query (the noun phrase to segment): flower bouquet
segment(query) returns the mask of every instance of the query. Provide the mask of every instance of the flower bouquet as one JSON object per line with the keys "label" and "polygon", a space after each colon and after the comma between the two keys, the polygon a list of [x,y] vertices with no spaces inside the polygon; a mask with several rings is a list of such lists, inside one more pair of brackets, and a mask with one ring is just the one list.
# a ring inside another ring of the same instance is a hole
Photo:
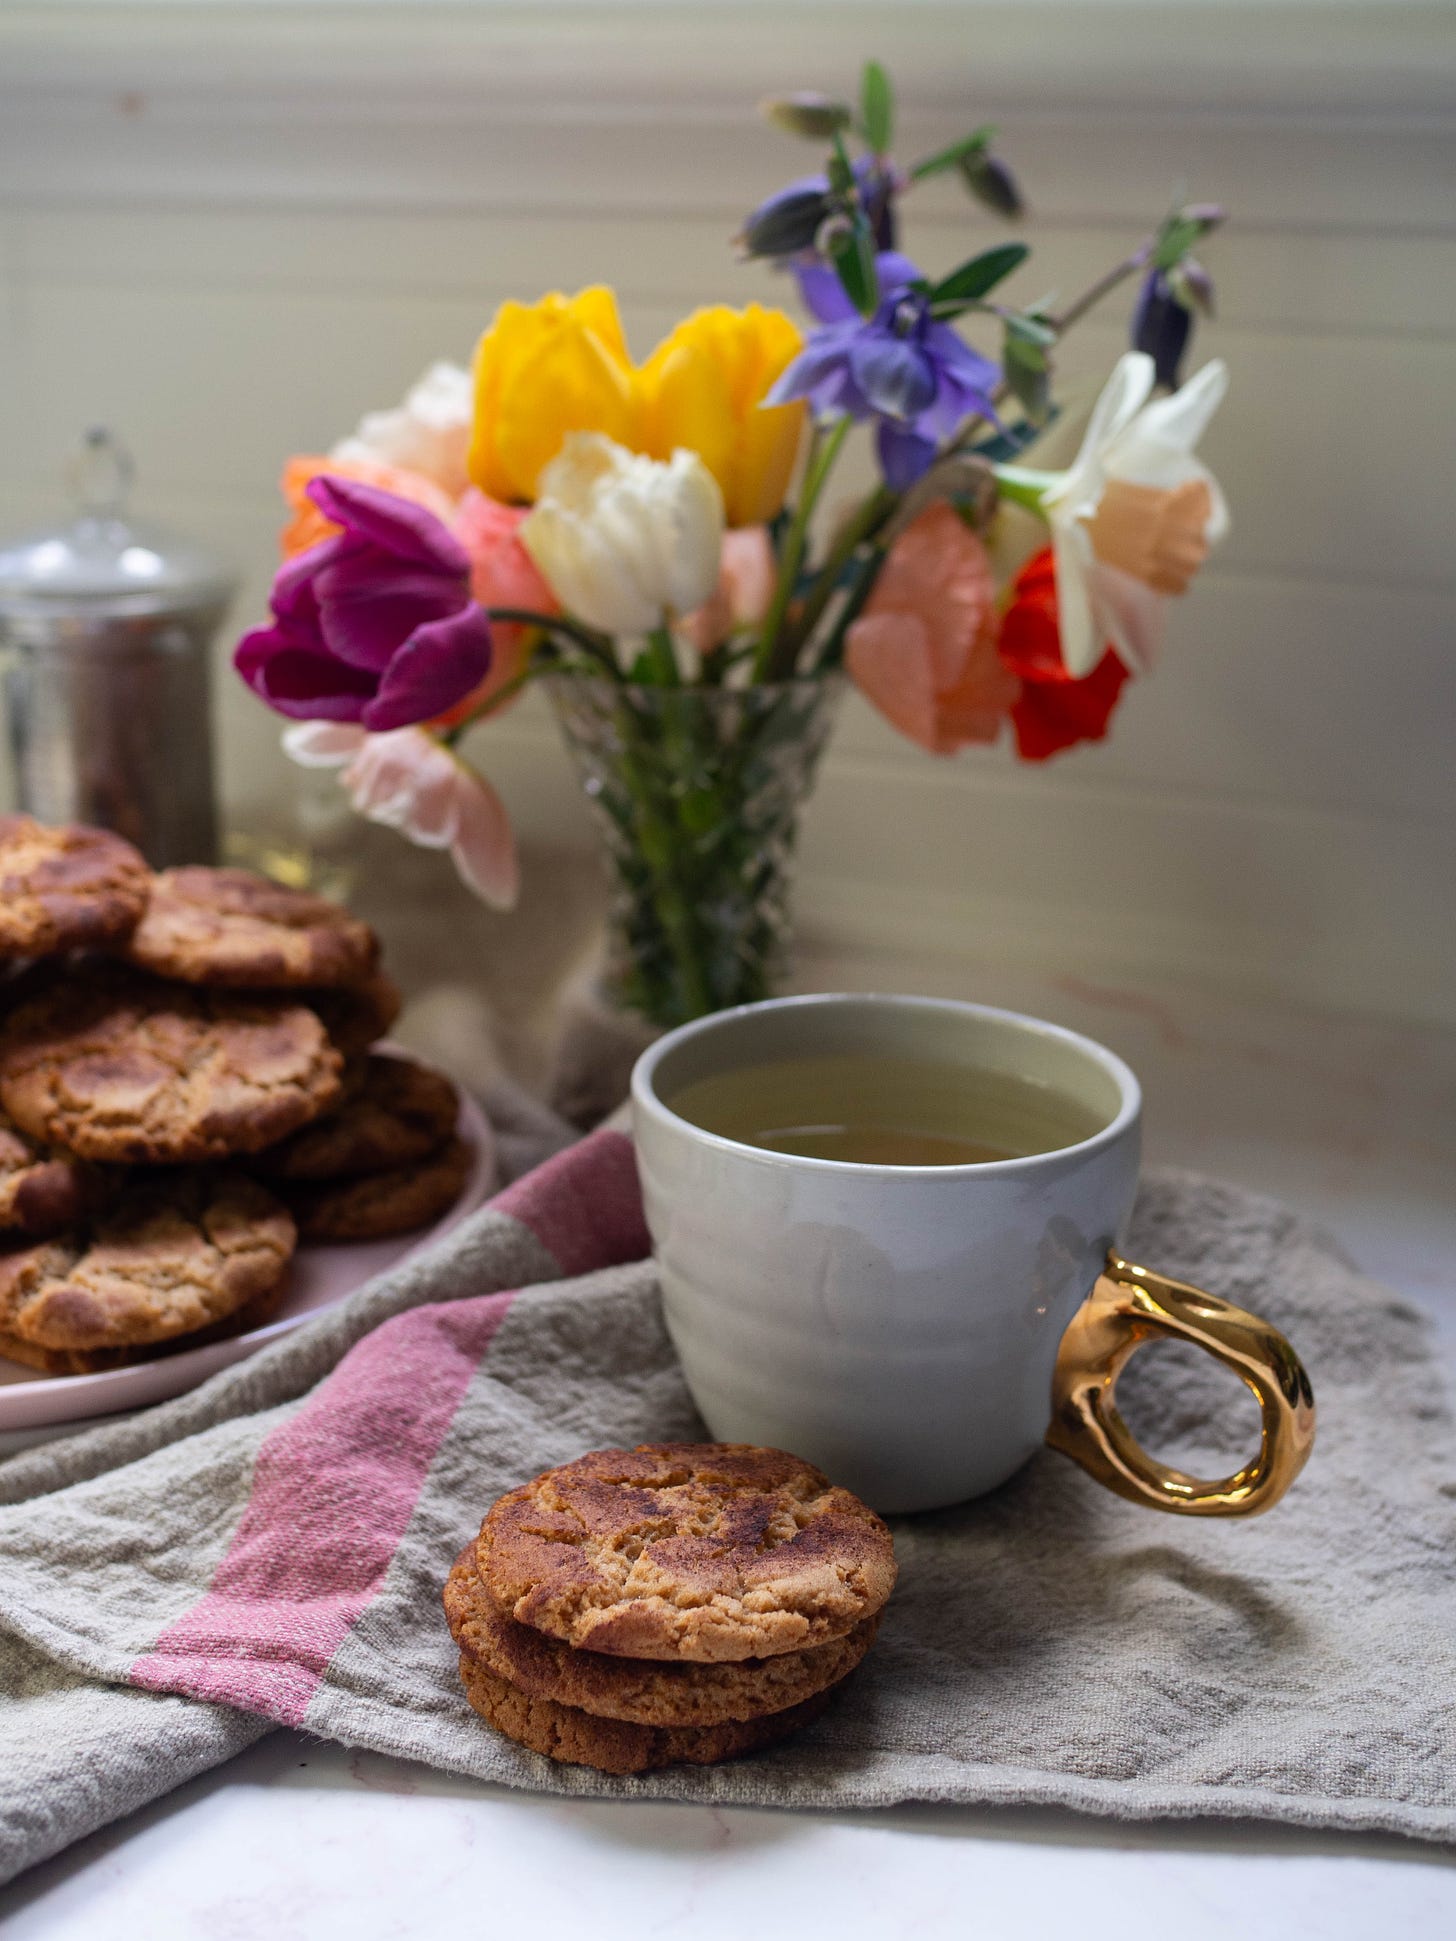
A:
{"label": "flower bouquet", "polygon": [[[495,906],[514,899],[517,867],[506,809],[460,745],[535,680],[545,684],[604,832],[615,878],[611,983],[618,1000],[661,1026],[769,994],[782,970],[794,830],[846,678],[900,731],[939,756],[1008,735],[1020,760],[1037,761],[1104,734],[1126,681],[1155,665],[1170,596],[1182,593],[1228,522],[1221,492],[1194,449],[1227,384],[1221,362],[1180,381],[1194,315],[1213,295],[1194,250],[1222,212],[1183,205],[1075,301],[1010,305],[998,293],[1030,251],[1002,241],[935,275],[898,250],[900,207],[921,181],[950,172],[1002,219],[1022,214],[1020,191],[986,128],[905,168],[893,160],[891,84],[871,62],[857,108],[814,94],[765,104],[773,122],[827,146],[825,167],[772,197],[745,220],[740,248],[783,269],[811,320],[806,334],[780,309],[710,307],[685,318],[640,366],[632,360],[610,289],[501,305],[466,370],[436,364],[396,410],[371,414],[326,456],[290,459],[282,483],[293,514],[272,596],[273,621],[239,643],[237,672],[272,709],[293,719],[284,743],[297,762],[336,767],[358,811],[452,855],[465,882]],[[1055,352],[1066,331],[1121,284],[1137,280],[1130,349],[1108,377],[1069,470],[1037,468],[1036,442],[1057,415]],[[872,432],[880,482],[826,520],[826,488],[856,427]]]}

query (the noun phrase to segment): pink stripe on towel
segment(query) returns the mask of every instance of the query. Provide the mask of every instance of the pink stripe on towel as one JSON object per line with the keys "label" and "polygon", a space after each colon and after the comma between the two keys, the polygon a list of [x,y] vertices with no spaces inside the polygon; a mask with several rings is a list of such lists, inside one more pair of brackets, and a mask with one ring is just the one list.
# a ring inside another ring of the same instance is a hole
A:
{"label": "pink stripe on towel", "polygon": [[230,1704],[298,1725],[330,1660],[376,1592],[412,1513],[427,1472],[476,1368],[516,1294],[505,1292],[451,1304],[433,1305],[395,1317],[356,1344],[298,1413],[268,1436],[259,1450],[248,1507],[209,1591],[131,1667],[131,1682],[145,1688]]}
{"label": "pink stripe on towel", "polygon": [[[266,1437],[258,1452],[248,1504],[210,1588],[130,1669],[131,1682],[140,1687],[238,1706],[292,1725],[300,1723],[332,1657],[378,1590],[464,1393],[517,1293],[513,1290],[418,1308],[390,1319],[356,1344],[295,1414]],[[492,1208],[529,1228],[569,1276],[642,1256],[648,1251],[631,1143],[618,1133],[597,1133],[543,1165],[498,1196]]]}
{"label": "pink stripe on towel", "polygon": [[598,1131],[525,1175],[496,1198],[493,1206],[524,1224],[554,1256],[567,1277],[646,1257],[651,1247],[644,1221],[633,1142],[618,1131]]}

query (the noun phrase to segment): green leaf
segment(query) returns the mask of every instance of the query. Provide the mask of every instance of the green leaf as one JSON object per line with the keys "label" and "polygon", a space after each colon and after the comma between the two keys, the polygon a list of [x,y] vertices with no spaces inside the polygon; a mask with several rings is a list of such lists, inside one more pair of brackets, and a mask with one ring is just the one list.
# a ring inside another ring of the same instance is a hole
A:
{"label": "green leaf", "polygon": [[994,247],[961,264],[932,288],[929,300],[936,305],[949,302],[972,302],[984,296],[1022,263],[1030,253],[1028,246],[1020,242]]}
{"label": "green leaf", "polygon": [[852,219],[829,241],[829,255],[844,289],[857,310],[865,316],[873,316],[879,297],[874,235],[861,210],[856,210]]}
{"label": "green leaf", "polygon": [[994,127],[988,125],[977,130],[946,148],[918,161],[909,170],[910,180],[917,181],[947,171],[980,154],[989,144],[995,133]]}
{"label": "green leaf", "polygon": [[876,155],[887,153],[892,143],[894,111],[892,88],[886,71],[878,61],[869,61],[863,71],[861,93],[861,124],[865,140]]}

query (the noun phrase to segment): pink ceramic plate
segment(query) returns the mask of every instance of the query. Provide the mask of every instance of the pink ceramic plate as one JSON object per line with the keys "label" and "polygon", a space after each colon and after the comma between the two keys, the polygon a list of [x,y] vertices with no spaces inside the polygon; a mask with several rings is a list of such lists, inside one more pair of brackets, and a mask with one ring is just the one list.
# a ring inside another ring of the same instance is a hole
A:
{"label": "pink ceramic plate", "polygon": [[475,1154],[471,1171],[456,1203],[433,1227],[420,1232],[368,1243],[304,1247],[295,1256],[281,1307],[270,1322],[238,1336],[119,1369],[69,1377],[50,1377],[0,1357],[0,1437],[139,1408],[183,1393],[226,1366],[238,1362],[443,1236],[488,1198],[496,1181],[496,1150],[490,1125],[474,1102],[463,1095],[458,1130]]}

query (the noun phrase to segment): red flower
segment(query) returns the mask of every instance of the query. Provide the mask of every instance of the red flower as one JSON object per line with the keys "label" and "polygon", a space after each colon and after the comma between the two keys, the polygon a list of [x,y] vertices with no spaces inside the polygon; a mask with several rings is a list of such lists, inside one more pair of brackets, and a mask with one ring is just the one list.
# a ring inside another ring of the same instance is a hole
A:
{"label": "red flower", "polygon": [[1013,583],[1013,600],[1003,618],[997,649],[1004,667],[1022,679],[1021,693],[1010,709],[1020,759],[1039,762],[1082,741],[1103,740],[1129,671],[1110,647],[1090,674],[1079,680],[1069,676],[1062,657],[1053,553],[1050,547],[1031,557]]}

